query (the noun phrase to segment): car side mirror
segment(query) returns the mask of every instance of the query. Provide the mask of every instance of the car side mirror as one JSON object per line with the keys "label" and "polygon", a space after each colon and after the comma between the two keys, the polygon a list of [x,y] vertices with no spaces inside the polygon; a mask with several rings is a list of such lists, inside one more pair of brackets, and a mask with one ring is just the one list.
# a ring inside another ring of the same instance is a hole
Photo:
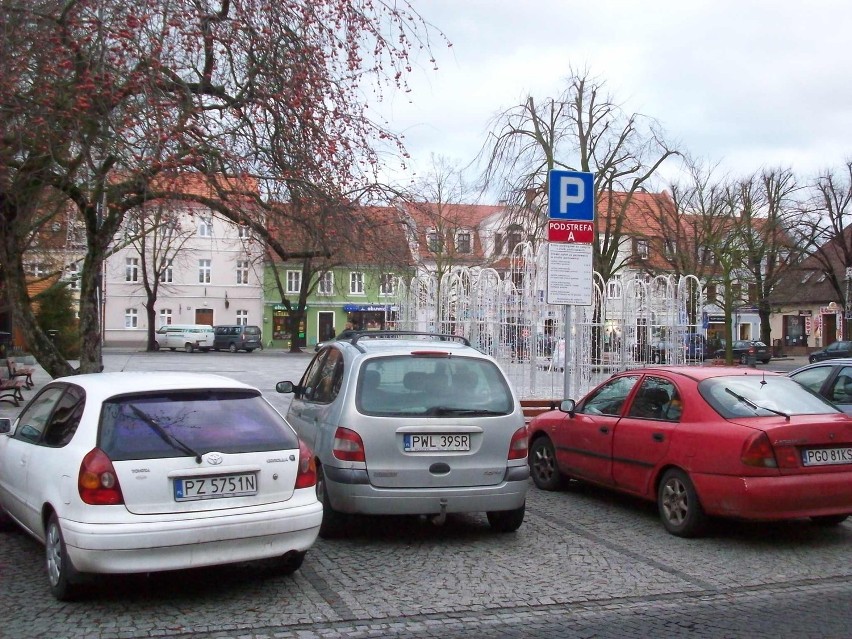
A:
{"label": "car side mirror", "polygon": [[561,402],[559,406],[559,411],[567,413],[572,417],[576,414],[576,401],[573,399],[566,399]]}
{"label": "car side mirror", "polygon": [[281,381],[276,384],[276,391],[279,393],[296,393],[297,387],[290,381]]}
{"label": "car side mirror", "polygon": [[0,434],[7,434],[11,432],[12,422],[11,418],[0,418]]}

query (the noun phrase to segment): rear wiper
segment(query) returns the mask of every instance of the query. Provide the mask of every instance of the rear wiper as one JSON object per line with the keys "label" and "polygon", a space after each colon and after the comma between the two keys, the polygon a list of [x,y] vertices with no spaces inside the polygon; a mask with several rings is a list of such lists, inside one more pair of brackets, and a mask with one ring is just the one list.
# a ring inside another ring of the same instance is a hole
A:
{"label": "rear wiper", "polygon": [[506,411],[500,411],[481,408],[469,408],[437,406],[427,410],[427,414],[432,415],[445,415],[480,416],[506,415]]}
{"label": "rear wiper", "polygon": [[169,433],[152,417],[134,405],[128,403],[128,407],[153,430],[156,434],[168,444],[189,455],[194,456],[197,463],[199,464],[203,461],[201,454],[180,440]]}
{"label": "rear wiper", "polygon": [[788,422],[790,419],[790,415],[781,411],[759,405],[744,396],[737,393],[726,386],[725,391],[750,407],[754,410],[763,410],[784,417]]}

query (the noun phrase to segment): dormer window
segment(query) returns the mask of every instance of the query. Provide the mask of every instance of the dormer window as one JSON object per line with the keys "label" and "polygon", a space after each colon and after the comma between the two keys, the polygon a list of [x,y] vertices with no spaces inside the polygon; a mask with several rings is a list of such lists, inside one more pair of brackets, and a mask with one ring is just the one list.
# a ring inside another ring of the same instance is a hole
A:
{"label": "dormer window", "polygon": [[471,232],[468,230],[460,230],[456,235],[456,251],[459,253],[468,254],[472,252]]}
{"label": "dormer window", "polygon": [[439,232],[435,229],[430,229],[427,233],[427,240],[428,250],[433,253],[437,253],[441,251],[443,247],[442,248],[441,236]]}
{"label": "dormer window", "polygon": [[637,258],[641,260],[647,260],[649,256],[649,244],[647,239],[637,238],[634,245],[634,253]]}

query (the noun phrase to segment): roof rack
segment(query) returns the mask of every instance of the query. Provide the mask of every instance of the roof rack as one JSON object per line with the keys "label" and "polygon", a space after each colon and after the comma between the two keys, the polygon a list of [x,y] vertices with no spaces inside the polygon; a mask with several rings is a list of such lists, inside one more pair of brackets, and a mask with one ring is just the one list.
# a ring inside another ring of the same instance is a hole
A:
{"label": "roof rack", "polygon": [[467,346],[471,346],[470,342],[466,337],[450,334],[444,334],[425,332],[401,330],[382,330],[378,331],[365,331],[359,332],[348,341],[353,345],[357,345],[358,341],[363,338],[378,339],[399,339],[407,337],[416,337],[429,338],[438,341],[452,341],[461,343]]}

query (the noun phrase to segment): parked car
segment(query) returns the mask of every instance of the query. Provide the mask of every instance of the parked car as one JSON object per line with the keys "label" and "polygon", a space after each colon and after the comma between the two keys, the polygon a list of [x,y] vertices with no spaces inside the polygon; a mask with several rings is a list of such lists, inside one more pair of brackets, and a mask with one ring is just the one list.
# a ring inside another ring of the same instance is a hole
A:
{"label": "parked car", "polygon": [[824,348],[813,352],[809,354],[809,362],[813,363],[819,361],[845,357],[852,357],[852,341],[837,341]]}
{"label": "parked car", "polygon": [[[754,340],[736,340],[732,344],[733,359],[744,365],[749,363],[749,358],[753,356],[756,362],[766,364],[770,362],[772,356],[770,347],[763,342]],[[727,356],[725,348],[721,348],[715,351],[715,358],[723,359]]]}
{"label": "parked car", "polygon": [[349,341],[336,340],[319,349],[298,384],[287,381],[277,383],[278,392],[294,394],[286,417],[317,457],[318,492],[325,508],[320,536],[333,537],[345,530],[349,514],[380,515],[428,515],[440,523],[448,513],[485,511],[490,525],[497,531],[512,532],[522,525],[528,486],[527,435],[521,405],[502,370],[492,358],[472,348],[466,340],[457,336],[373,330],[356,336]]}
{"label": "parked car", "polygon": [[218,325],[213,327],[214,333],[213,350],[217,351],[222,350],[228,350],[233,353],[243,349],[250,354],[254,349],[263,348],[261,330],[258,326],[250,325]]}
{"label": "parked car", "polygon": [[102,373],[61,378],[48,383],[22,411],[17,420],[0,419],[0,510],[45,545],[47,573],[52,594],[60,600],[74,598],[86,573],[146,573],[274,557],[282,573],[297,571],[318,534],[323,509],[316,496],[316,474],[310,450],[257,389],[218,375],[162,372],[152,373]]}
{"label": "parked car", "polygon": [[656,502],[663,526],[672,534],[683,537],[700,536],[710,516],[766,521],[808,517],[822,526],[838,524],[852,514],[852,418],[783,374],[731,367],[680,367],[635,369],[616,374],[578,401],[564,400],[559,409],[534,417],[530,424],[530,459],[533,482],[543,490],[555,490],[570,478],[590,482]]}
{"label": "parked car", "polygon": [[189,353],[199,350],[207,353],[213,346],[215,337],[212,325],[195,324],[189,325],[162,325],[155,333],[154,351],[165,347],[174,352],[179,348]]}
{"label": "parked car", "polygon": [[705,337],[700,334],[688,333],[679,340],[670,340],[655,342],[648,346],[646,360],[656,364],[660,364],[689,361],[702,361],[710,357]]}
{"label": "parked car", "polygon": [[846,413],[852,414],[852,358],[839,358],[806,365],[789,372],[787,375],[810,390],[821,395],[836,405]]}

